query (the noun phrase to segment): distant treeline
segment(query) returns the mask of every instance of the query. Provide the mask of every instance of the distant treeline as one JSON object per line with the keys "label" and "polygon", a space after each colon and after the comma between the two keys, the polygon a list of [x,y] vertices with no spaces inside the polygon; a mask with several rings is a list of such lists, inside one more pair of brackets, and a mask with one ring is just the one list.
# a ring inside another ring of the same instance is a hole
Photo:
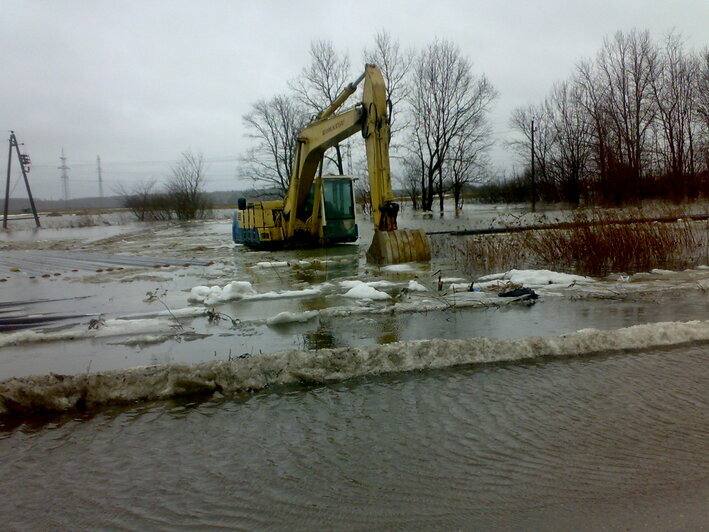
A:
{"label": "distant treeline", "polygon": [[[62,200],[53,200],[35,199],[35,203],[39,211],[44,212],[71,210],[71,211],[82,210],[115,209],[125,207],[125,195],[113,195],[102,198],[94,197],[73,198],[66,202]],[[239,197],[256,197],[256,193],[249,191],[240,191],[217,191],[204,193],[215,207],[235,206]],[[11,198],[9,204],[9,212],[13,214],[25,212],[30,212],[30,204],[27,198]],[[0,202],[0,210],[4,209],[4,198]]]}
{"label": "distant treeline", "polygon": [[531,161],[533,152],[538,197],[546,201],[589,202],[620,204],[646,198],[692,199],[707,194],[709,181],[709,48],[699,53],[686,50],[682,38],[672,33],[661,43],[654,42],[647,31],[632,31],[628,33],[619,32],[606,40],[595,58],[581,61],[568,79],[555,84],[543,102],[516,109],[510,123],[524,138],[512,143],[522,161],[529,161],[526,173],[509,183],[491,185],[488,190],[497,197],[513,197],[521,201],[529,196]]}

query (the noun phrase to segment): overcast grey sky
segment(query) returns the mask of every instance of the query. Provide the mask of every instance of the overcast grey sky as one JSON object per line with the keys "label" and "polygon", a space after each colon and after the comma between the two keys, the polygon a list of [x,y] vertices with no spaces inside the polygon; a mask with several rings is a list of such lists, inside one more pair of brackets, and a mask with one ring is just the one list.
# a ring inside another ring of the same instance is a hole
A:
{"label": "overcast grey sky", "polygon": [[[568,77],[578,59],[594,56],[605,38],[618,30],[648,29],[658,41],[671,29],[681,32],[690,48],[699,49],[709,44],[709,0],[668,0],[412,1],[166,1],[26,1],[3,4],[0,19],[0,66],[3,82],[0,98],[3,135],[13,128],[34,162],[30,177],[34,195],[41,198],[61,198],[59,156],[63,146],[68,158],[71,197],[98,195],[95,156],[101,155],[106,195],[120,181],[127,185],[151,178],[163,179],[169,172],[169,166],[186,148],[202,152],[209,161],[209,190],[227,190],[249,186],[236,176],[237,158],[247,145],[241,118],[252,102],[287,90],[287,84],[307,62],[310,40],[330,39],[339,50],[348,52],[355,71],[359,69],[362,50],[378,30],[386,29],[405,46],[420,48],[440,36],[454,41],[473,62],[476,73],[485,73],[500,93],[491,118],[498,143],[492,158],[497,168],[510,170],[516,162],[502,144],[509,134],[508,117],[513,107],[541,100],[554,82]],[[12,195],[24,196],[21,184]]]}

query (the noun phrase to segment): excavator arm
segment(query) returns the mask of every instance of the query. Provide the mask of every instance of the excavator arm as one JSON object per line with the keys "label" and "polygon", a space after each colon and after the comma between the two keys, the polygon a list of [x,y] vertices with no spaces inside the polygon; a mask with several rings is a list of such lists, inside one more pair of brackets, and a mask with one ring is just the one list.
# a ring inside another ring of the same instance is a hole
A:
{"label": "excavator arm", "polygon": [[[288,220],[287,236],[292,236],[298,228],[298,218],[302,221],[311,214],[304,211],[312,184],[325,151],[360,131],[365,139],[371,195],[375,227],[380,230],[396,230],[396,214],[399,208],[394,204],[390,173],[389,150],[390,127],[385,82],[379,69],[374,65],[366,65],[365,71],[355,82],[348,85],[326,110],[320,113],[315,121],[302,130],[298,138],[296,157],[284,211]],[[356,89],[361,79],[365,80],[362,102],[350,110],[333,115]],[[290,215],[294,210],[296,215]]]}
{"label": "excavator arm", "polygon": [[302,130],[298,138],[294,165],[284,209],[284,213],[288,221],[286,233],[288,237],[292,237],[296,231],[300,229],[300,222],[305,223],[312,213],[305,210],[312,185],[326,150],[341,142],[361,129],[362,106],[358,106],[354,108],[332,117],[314,122]]}

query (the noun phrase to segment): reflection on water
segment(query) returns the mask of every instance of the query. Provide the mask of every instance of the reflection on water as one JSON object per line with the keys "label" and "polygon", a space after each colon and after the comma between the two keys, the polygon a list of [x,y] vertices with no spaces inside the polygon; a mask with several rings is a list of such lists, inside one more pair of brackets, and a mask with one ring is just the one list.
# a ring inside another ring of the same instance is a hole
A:
{"label": "reflection on water", "polygon": [[304,348],[306,349],[313,350],[340,347],[335,336],[332,332],[321,326],[314,331],[305,333],[302,336],[304,343]]}
{"label": "reflection on water", "polygon": [[[642,519],[656,519],[670,508],[667,522],[655,522],[655,528],[694,528],[704,514],[700,500],[707,494],[706,473],[709,417],[706,399],[706,346],[665,351],[476,368],[460,368],[355,380],[331,385],[200,402],[187,400],[105,410],[92,417],[65,418],[50,425],[16,427],[0,436],[0,484],[4,497],[0,519],[7,528],[131,528],[208,529],[222,527],[246,529],[444,529],[505,527],[528,528],[531,515],[539,525],[578,528],[579,515],[590,528],[604,528],[632,517],[643,504],[655,508]],[[690,512],[671,512],[673,503],[696,500]]]}

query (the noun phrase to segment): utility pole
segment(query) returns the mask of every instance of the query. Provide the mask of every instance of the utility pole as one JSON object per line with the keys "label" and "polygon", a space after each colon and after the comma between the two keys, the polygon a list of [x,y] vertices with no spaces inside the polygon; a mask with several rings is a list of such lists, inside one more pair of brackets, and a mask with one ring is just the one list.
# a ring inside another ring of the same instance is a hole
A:
{"label": "utility pole", "polygon": [[57,168],[62,170],[61,178],[63,183],[63,192],[64,206],[66,211],[68,208],[69,192],[69,188],[68,181],[69,177],[67,172],[70,168],[66,164],[67,157],[66,159],[64,152],[64,148],[62,148],[62,154],[60,158],[62,165]]}
{"label": "utility pole", "polygon": [[10,187],[12,150],[14,146],[17,155],[19,164],[22,172],[32,211],[37,227],[41,227],[38,215],[31,191],[27,175],[31,161],[28,155],[20,153],[18,143],[14,131],[10,131],[7,173],[3,223],[3,229],[7,228],[8,213],[9,207]]}
{"label": "utility pole", "polygon": [[532,117],[531,124],[531,197],[531,211],[536,213],[536,198],[535,175],[535,162],[534,141],[534,137],[535,129],[534,124],[534,120]]}
{"label": "utility pole", "polygon": [[102,173],[100,156],[97,155],[97,170],[98,174],[99,196],[99,210],[102,211],[103,209],[103,196]]}

